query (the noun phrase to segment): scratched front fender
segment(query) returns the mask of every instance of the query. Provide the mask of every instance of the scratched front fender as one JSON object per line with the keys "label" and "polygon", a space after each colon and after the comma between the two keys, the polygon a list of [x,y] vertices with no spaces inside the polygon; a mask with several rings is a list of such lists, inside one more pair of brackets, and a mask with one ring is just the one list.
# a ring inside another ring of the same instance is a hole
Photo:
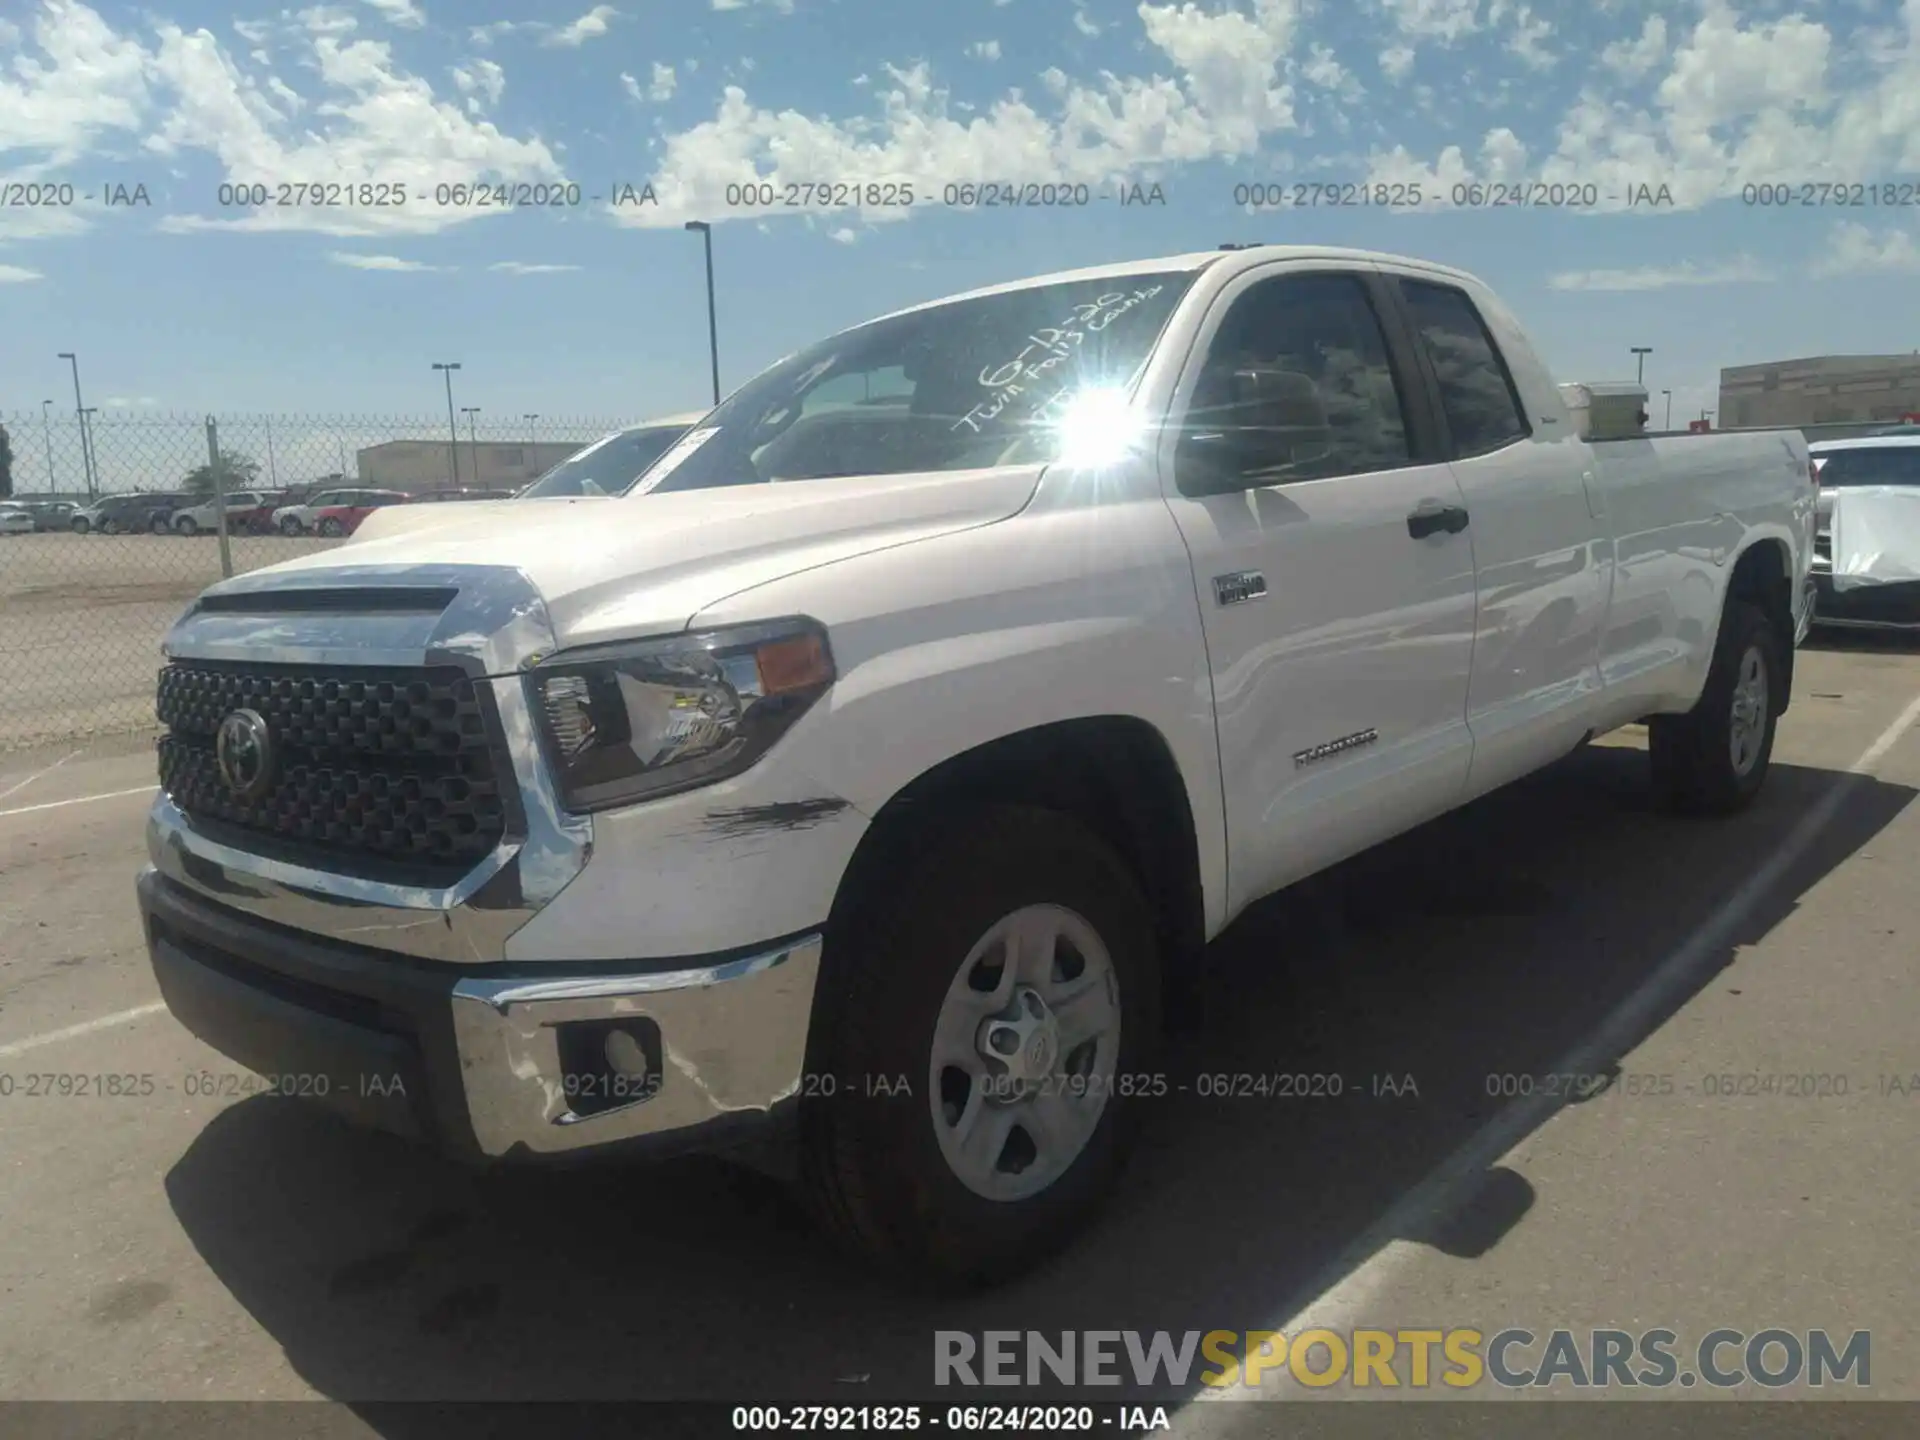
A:
{"label": "scratched front fender", "polygon": [[825,790],[789,760],[785,741],[757,766],[729,782],[594,816],[593,856],[575,881],[511,938],[507,959],[527,962],[670,959],[741,949],[819,927],[825,922],[837,887],[869,820],[843,798]]}

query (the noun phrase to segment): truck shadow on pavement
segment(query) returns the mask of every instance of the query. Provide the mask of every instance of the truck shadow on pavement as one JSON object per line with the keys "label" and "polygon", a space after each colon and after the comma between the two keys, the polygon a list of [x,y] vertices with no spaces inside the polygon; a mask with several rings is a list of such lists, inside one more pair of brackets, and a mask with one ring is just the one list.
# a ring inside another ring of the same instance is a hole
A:
{"label": "truck shadow on pavement", "polygon": [[[906,1293],[849,1265],[816,1235],[776,1183],[697,1159],[652,1167],[475,1175],[277,1099],[250,1099],[220,1114],[165,1177],[172,1208],[202,1258],[319,1393],[348,1402],[407,1400],[800,1399],[838,1403],[998,1396],[933,1391],[934,1331],[1271,1329],[1336,1275],[1327,1271],[1397,1203],[1507,1105],[1500,1076],[1540,1075],[1637,990],[1757,873],[1838,783],[1850,794],[1814,841],[1601,1066],[1660,1024],[1794,910],[1800,896],[1879,833],[1913,798],[1907,787],[1777,763],[1760,802],[1733,821],[1681,821],[1654,812],[1640,750],[1600,745],[1255,908],[1212,946],[1207,1024],[1162,1067],[1189,1090],[1153,1103],[1136,1158],[1113,1201],[1072,1251],[1019,1284],[956,1300]],[[1402,1237],[1470,1258],[1495,1246],[1544,1196],[1513,1170],[1471,1172]],[[1339,1075],[1341,1095],[1307,1099],[1201,1096],[1195,1075]],[[387,1435],[450,1433],[467,1422],[422,1409],[360,1411]]]}

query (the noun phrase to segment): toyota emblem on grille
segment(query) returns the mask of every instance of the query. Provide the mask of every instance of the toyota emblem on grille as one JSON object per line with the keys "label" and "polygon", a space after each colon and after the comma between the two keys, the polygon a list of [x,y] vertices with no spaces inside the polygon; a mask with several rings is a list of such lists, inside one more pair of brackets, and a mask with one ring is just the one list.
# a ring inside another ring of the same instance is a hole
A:
{"label": "toyota emblem on grille", "polygon": [[216,758],[221,777],[238,798],[250,801],[263,793],[272,783],[276,754],[274,738],[265,719],[255,710],[242,708],[231,712],[221,721],[216,738]]}

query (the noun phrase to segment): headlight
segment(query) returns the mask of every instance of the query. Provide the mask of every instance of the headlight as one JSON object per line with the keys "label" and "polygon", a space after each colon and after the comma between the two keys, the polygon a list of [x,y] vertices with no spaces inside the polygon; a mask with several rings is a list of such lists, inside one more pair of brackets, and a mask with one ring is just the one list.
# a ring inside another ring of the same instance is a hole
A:
{"label": "headlight", "polygon": [[811,620],[788,620],[566,653],[537,666],[528,678],[565,807],[578,813],[620,806],[716,782],[748,769],[832,684],[835,674],[825,632]]}

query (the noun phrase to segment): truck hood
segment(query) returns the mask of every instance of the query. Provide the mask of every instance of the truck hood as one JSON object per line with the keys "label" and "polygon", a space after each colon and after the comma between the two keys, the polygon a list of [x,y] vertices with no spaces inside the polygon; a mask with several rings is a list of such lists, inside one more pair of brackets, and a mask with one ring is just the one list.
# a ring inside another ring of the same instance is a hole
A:
{"label": "truck hood", "polygon": [[805,570],[882,549],[996,522],[1018,513],[1030,500],[1044,466],[1038,464],[971,471],[774,483],[608,499],[510,500],[376,511],[350,543],[253,573],[249,590],[272,575],[301,575],[303,584],[324,583],[326,570],[369,565],[496,565],[520,570],[544,598],[558,642],[570,646],[681,629],[702,610],[729,595]]}

